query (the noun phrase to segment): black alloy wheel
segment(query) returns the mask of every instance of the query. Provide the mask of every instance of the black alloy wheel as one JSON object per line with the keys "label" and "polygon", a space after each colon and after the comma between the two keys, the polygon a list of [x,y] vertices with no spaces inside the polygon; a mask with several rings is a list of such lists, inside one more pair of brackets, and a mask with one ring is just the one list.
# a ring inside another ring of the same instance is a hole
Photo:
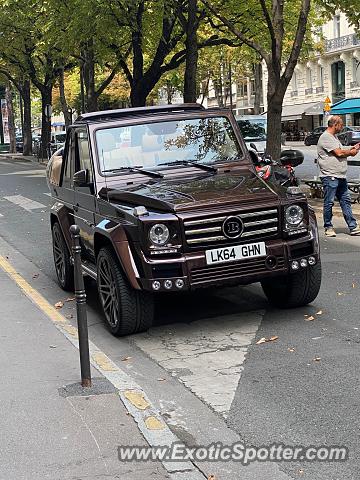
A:
{"label": "black alloy wheel", "polygon": [[67,291],[73,291],[74,287],[73,267],[71,264],[69,251],[64,238],[60,225],[56,222],[53,226],[52,230],[53,250],[54,263],[59,285],[61,286],[61,288]]}
{"label": "black alloy wheel", "polygon": [[146,330],[152,326],[154,313],[154,302],[153,297],[150,293],[135,289],[130,286],[125,276],[115,253],[111,247],[105,247],[100,250],[97,259],[97,280],[98,292],[106,321],[107,326],[113,335],[118,336],[128,335],[134,333]]}

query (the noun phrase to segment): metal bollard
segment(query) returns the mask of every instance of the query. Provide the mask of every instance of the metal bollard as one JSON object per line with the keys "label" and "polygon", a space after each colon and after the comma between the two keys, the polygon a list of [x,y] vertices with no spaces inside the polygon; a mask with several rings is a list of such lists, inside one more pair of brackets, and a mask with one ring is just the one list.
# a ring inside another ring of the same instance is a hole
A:
{"label": "metal bollard", "polygon": [[80,229],[77,225],[73,225],[70,227],[70,231],[72,238],[72,250],[74,262],[74,274],[75,292],[77,312],[78,335],[79,341],[80,362],[81,372],[81,383],[83,387],[91,387],[91,376],[89,350],[87,317],[86,300],[86,294],[84,286],[84,282],[81,263]]}

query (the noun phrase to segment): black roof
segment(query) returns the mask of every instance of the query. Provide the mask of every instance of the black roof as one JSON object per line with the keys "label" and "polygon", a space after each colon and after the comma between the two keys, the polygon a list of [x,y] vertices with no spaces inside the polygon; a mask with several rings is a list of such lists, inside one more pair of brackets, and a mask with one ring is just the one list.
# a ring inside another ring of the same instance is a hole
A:
{"label": "black roof", "polygon": [[202,105],[195,103],[185,103],[187,104],[168,105],[164,105],[119,109],[100,111],[82,114],[76,119],[75,123],[79,123],[97,121],[103,121],[119,119],[125,117],[148,114],[167,113],[187,111],[197,111],[206,109]]}

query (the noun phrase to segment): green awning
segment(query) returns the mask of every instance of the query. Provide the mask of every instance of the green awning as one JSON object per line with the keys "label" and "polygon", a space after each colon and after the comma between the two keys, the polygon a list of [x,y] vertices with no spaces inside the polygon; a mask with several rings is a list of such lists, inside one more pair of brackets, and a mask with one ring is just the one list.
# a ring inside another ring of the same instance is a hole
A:
{"label": "green awning", "polygon": [[345,99],[340,101],[333,105],[330,111],[331,115],[342,115],[360,112],[360,98],[348,98],[350,99]]}

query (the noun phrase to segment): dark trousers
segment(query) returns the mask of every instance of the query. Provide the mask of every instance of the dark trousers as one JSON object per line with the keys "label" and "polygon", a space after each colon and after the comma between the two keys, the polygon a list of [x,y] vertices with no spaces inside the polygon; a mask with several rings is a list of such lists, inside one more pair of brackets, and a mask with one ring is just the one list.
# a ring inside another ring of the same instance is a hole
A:
{"label": "dark trousers", "polygon": [[344,218],[350,230],[352,230],[357,227],[357,222],[352,213],[351,198],[346,178],[326,177],[321,177],[324,193],[324,207],[323,211],[324,223],[324,227],[327,228],[332,227],[332,215],[333,217],[332,209],[333,208],[335,196],[340,204]]}

